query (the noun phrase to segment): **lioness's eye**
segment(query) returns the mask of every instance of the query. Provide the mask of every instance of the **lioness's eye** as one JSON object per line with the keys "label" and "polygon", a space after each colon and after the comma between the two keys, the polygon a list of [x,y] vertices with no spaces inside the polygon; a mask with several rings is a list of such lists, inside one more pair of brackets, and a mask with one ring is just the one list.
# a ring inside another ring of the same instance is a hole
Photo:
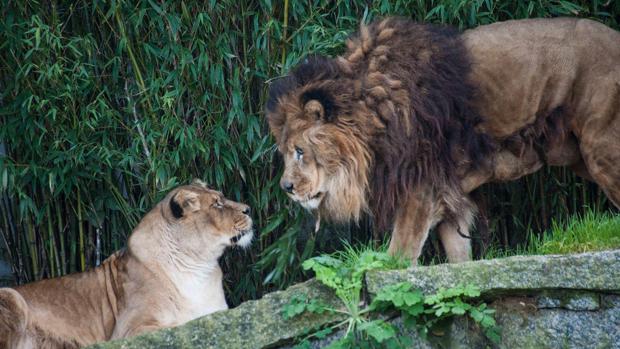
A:
{"label": "lioness's eye", "polygon": [[302,157],[304,153],[302,149],[298,147],[295,147],[295,156],[297,160],[300,160]]}
{"label": "lioness's eye", "polygon": [[217,208],[222,208],[223,206],[223,204],[219,201],[217,201],[212,205]]}

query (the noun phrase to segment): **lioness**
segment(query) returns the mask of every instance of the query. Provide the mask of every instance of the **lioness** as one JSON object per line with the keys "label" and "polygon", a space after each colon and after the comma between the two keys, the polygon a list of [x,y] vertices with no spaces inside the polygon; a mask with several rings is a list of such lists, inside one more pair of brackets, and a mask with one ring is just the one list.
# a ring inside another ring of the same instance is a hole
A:
{"label": "lioness", "polygon": [[317,56],[306,59],[289,74],[271,83],[266,109],[267,120],[286,164],[280,185],[291,198],[316,214],[338,221],[358,220],[363,211],[371,212],[378,229],[393,228],[389,251],[403,253],[416,261],[430,229],[436,225],[450,263],[470,259],[469,230],[476,208],[468,194],[486,182],[512,180],[536,171],[544,165],[569,166],[579,174],[595,181],[616,206],[620,206],[620,33],[591,20],[565,18],[517,20],[483,26],[461,33],[447,27],[420,24],[404,19],[388,18],[365,25],[347,43],[348,49],[344,55],[333,59]]}
{"label": "lioness", "polygon": [[222,283],[222,272],[217,261],[226,247],[231,245],[248,246],[252,238],[252,222],[247,205],[228,200],[220,192],[209,189],[199,181],[191,185],[178,187],[172,191],[145,216],[130,235],[127,248],[117,252],[103,262],[101,266],[87,272],[36,282],[13,288],[0,288],[0,347],[5,348],[76,348],[102,341],[128,337],[160,328],[176,326],[198,317],[227,308]]}

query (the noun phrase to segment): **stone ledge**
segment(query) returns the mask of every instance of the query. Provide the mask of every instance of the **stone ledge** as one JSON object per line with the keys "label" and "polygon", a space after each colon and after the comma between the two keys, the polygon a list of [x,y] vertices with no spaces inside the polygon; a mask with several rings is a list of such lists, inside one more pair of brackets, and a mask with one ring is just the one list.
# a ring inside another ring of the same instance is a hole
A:
{"label": "stone ledge", "polygon": [[[472,348],[485,347],[514,349],[539,347],[558,348],[620,348],[620,296],[615,293],[620,293],[620,250],[562,256],[523,256],[492,260],[411,268],[407,270],[371,272],[366,276],[367,291],[371,296],[386,285],[407,280],[427,293],[461,284],[473,283],[480,288],[484,296],[497,310],[496,319],[503,330],[502,341],[498,346],[488,342],[474,323],[466,318],[456,318],[443,336],[423,340],[414,332],[407,332],[419,348]],[[329,289],[312,280],[265,296],[259,300],[246,302],[231,310],[215,313],[177,328],[161,330],[127,340],[104,343],[93,346],[100,349],[125,348],[282,348],[290,344],[294,338],[302,337],[308,329],[327,325],[343,319],[339,314],[312,315],[308,314],[285,321],[280,313],[282,308],[294,295],[303,294],[310,299],[318,299],[335,307],[339,306],[339,301]],[[323,347],[328,341],[317,341],[313,347]]]}
{"label": "stone ledge", "polygon": [[318,327],[344,319],[340,314],[305,314],[286,321],[280,313],[283,306],[288,303],[293,296],[304,294],[310,299],[319,298],[325,303],[335,307],[340,307],[340,302],[331,291],[315,280],[311,280],[294,286],[285,290],[271,293],[258,300],[246,302],[233,309],[214,313],[176,328],[166,329],[146,334],[127,340],[120,340],[97,344],[89,348],[109,349],[174,348],[256,348],[272,347],[291,340],[304,334],[308,328]]}
{"label": "stone ledge", "polygon": [[479,287],[484,296],[488,296],[504,294],[518,294],[520,290],[526,292],[553,289],[594,290],[602,292],[615,293],[620,292],[620,250],[570,255],[535,256],[519,256],[490,260],[476,261],[457,264],[446,264],[424,267],[414,267],[406,270],[380,271],[369,272],[366,277],[366,282],[369,293],[374,294],[381,288],[386,285],[404,281],[408,281],[426,293],[433,293],[442,288],[447,288],[462,284],[471,283]]}

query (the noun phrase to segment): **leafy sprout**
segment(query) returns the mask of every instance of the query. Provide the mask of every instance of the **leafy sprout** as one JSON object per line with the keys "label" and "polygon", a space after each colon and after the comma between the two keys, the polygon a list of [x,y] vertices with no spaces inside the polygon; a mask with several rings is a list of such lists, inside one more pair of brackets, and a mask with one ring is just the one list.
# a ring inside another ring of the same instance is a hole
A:
{"label": "leafy sprout", "polygon": [[364,274],[368,271],[406,267],[408,263],[400,258],[388,255],[385,251],[379,252],[367,247],[358,249],[347,246],[344,251],[311,258],[303,263],[304,268],[314,271],[316,279],[333,290],[342,303],[344,310],[334,308],[302,295],[294,297],[282,310],[283,318],[289,319],[307,312],[315,313],[336,312],[346,314],[347,318],[341,322],[309,334],[299,343],[299,348],[307,347],[311,338],[323,338],[337,329],[344,329],[343,336],[333,341],[327,348],[387,347],[392,348],[405,348],[411,346],[411,339],[400,333],[399,329],[387,320],[391,314],[397,314],[401,316],[405,325],[417,329],[422,337],[427,337],[432,328],[445,319],[457,316],[468,316],[476,322],[491,341],[498,342],[500,338],[499,330],[493,317],[494,311],[478,300],[481,291],[473,285],[461,285],[451,288],[438,290],[435,294],[425,295],[420,290],[413,288],[411,283],[403,282],[386,286],[377,292],[368,305],[362,297],[362,291]]}

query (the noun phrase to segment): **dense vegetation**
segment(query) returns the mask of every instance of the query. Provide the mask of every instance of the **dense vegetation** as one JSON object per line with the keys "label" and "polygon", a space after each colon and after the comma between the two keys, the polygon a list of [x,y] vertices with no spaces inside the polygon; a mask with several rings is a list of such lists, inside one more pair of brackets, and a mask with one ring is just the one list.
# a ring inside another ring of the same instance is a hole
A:
{"label": "dense vegetation", "polygon": [[[83,1],[7,0],[0,7],[0,237],[19,283],[91,268],[124,244],[127,234],[145,212],[171,188],[198,176],[233,198],[251,204],[259,236],[250,251],[229,253],[222,261],[227,273],[227,290],[233,304],[306,277],[300,263],[311,256],[338,248],[342,239],[354,243],[384,238],[380,232],[372,232],[368,218],[358,227],[328,227],[314,235],[310,218],[284,196],[277,186],[281,165],[262,115],[268,79],[284,74],[307,53],[339,54],[345,39],[362,21],[389,14],[406,15],[420,21],[450,24],[465,28],[512,18],[566,16],[592,17],[617,29],[620,21],[620,1],[407,0],[389,1],[191,1],[149,0]],[[479,255],[489,246],[511,248],[526,240],[526,230],[543,231],[553,219],[582,211],[585,205],[601,211],[610,207],[601,191],[563,169],[546,169],[535,175],[507,185],[487,186],[479,192],[485,217],[473,242]],[[429,239],[428,256],[439,250],[437,239]]]}

